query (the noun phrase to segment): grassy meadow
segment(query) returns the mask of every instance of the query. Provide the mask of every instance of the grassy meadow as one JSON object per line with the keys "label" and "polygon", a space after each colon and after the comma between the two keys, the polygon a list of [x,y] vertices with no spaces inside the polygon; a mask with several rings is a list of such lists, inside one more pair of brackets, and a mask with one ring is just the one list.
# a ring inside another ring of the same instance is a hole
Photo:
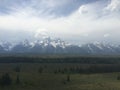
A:
{"label": "grassy meadow", "polygon": [[[16,63],[4,62],[6,63],[0,63],[0,81],[2,77],[5,73],[8,73],[11,79],[12,80],[10,85],[0,86],[0,90],[120,90],[120,74],[119,70],[115,71],[110,71],[113,67],[118,66],[120,65],[116,63],[112,64],[103,64],[105,63],[99,64],[93,64],[85,63],[87,64],[75,63],[37,63],[31,63],[27,62],[23,63],[22,62]],[[106,69],[102,71],[103,72],[96,72],[96,70],[98,70],[105,69],[103,68],[110,68],[110,70],[107,69],[108,73],[107,71],[106,73]],[[17,76],[19,76],[19,84],[16,84]],[[98,68],[97,69],[93,69],[93,67],[94,65],[94,68]],[[81,69],[79,68],[82,68],[82,72],[80,71]],[[92,69],[90,68],[91,66],[92,68]],[[116,69],[117,68],[113,69],[116,70]],[[91,72],[88,72],[89,71]]]}

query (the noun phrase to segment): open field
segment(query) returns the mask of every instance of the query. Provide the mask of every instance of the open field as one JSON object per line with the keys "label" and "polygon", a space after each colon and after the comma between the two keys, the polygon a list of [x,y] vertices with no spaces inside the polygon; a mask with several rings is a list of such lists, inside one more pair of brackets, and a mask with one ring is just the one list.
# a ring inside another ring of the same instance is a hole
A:
{"label": "open field", "polygon": [[[64,80],[66,79],[66,75],[60,74],[57,75],[53,74],[44,74],[40,75],[35,73],[22,73],[20,74],[21,80],[21,84],[17,85],[16,85],[14,81],[13,84],[9,86],[4,87],[4,89],[2,86],[1,90],[120,90],[120,81],[116,79],[118,74],[118,73],[101,74],[84,75],[80,75],[78,74],[71,75],[71,80],[70,82],[66,82],[66,84],[64,84]],[[15,79],[16,74],[15,73],[11,73],[13,79]]]}
{"label": "open field", "polygon": [[[110,59],[111,61],[108,60],[107,63],[105,60],[105,63],[98,63],[97,59],[96,62],[96,63],[92,61],[91,62],[87,62],[92,58],[86,59],[83,60],[87,61],[83,63],[79,62],[70,63],[69,60],[66,62],[50,62],[49,60],[51,60],[50,58],[47,58],[47,61],[49,61],[49,62],[35,62],[33,63],[27,58],[27,62],[17,62],[17,60],[16,58],[12,57],[8,59],[2,57],[1,61],[2,59],[8,61],[9,60],[16,60],[16,62],[5,62],[5,61],[0,63],[0,78],[6,73],[8,73],[12,81],[10,85],[2,86],[0,86],[0,90],[120,90],[120,78],[117,77],[120,77],[120,64],[116,62],[117,61],[118,62],[119,60],[119,58],[115,59]],[[16,79],[18,75],[20,80],[19,84],[16,84]],[[55,60],[63,60],[60,58],[55,58]],[[42,60],[40,57],[39,59],[33,58],[36,60]],[[115,60],[115,62],[115,63],[109,63],[112,61],[113,61]],[[23,59],[18,59],[18,60],[22,60]],[[26,58],[26,57],[24,58],[25,60]],[[78,59],[81,60],[81,59],[82,58]],[[54,61],[54,58],[53,60],[51,61]],[[1,78],[0,80],[1,82]]]}

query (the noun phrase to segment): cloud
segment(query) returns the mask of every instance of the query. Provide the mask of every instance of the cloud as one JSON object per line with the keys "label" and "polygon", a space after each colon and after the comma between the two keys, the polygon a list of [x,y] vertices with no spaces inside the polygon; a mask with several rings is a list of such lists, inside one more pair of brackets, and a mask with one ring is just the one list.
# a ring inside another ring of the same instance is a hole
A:
{"label": "cloud", "polygon": [[104,34],[105,39],[106,38],[110,36],[110,34]]}
{"label": "cloud", "polygon": [[[113,13],[117,13],[115,12],[107,14],[104,14],[105,7],[106,8],[112,3],[106,3],[102,1],[99,1],[91,3],[84,4],[79,6],[80,7],[67,16],[56,17],[56,14],[50,14],[49,12],[50,12],[49,9],[44,13],[45,8],[39,7],[39,10],[36,10],[37,7],[33,8],[35,4],[36,5],[39,5],[37,4],[33,1],[34,2],[33,5],[28,5],[28,6],[24,8],[18,7],[17,6],[13,8],[11,13],[6,15],[0,15],[0,32],[2,32],[2,34],[6,34],[6,36],[1,36],[3,37],[1,38],[6,37],[6,40],[11,38],[13,39],[20,40],[21,37],[26,39],[27,38],[29,39],[34,38],[38,38],[50,36],[54,37],[58,37],[73,43],[86,43],[98,41],[102,42],[102,41],[114,43],[119,42],[118,38],[120,33],[119,29],[120,27],[120,19],[119,21],[120,16]],[[41,5],[47,5],[46,7],[52,8],[60,6],[70,1],[68,0],[62,0],[60,4],[58,0],[49,0],[47,1],[43,0]],[[4,29],[6,32],[3,33]],[[107,34],[105,33],[109,33],[109,35]],[[120,7],[115,7],[118,8]],[[48,13],[49,13],[49,14],[45,14]],[[7,35],[10,34],[12,35]]]}
{"label": "cloud", "polygon": [[49,37],[46,29],[38,29],[35,33],[34,37],[37,39],[44,39]]}
{"label": "cloud", "polygon": [[[40,15],[43,14],[43,16],[51,14],[53,14],[58,15],[55,17],[62,16],[66,16],[68,15],[78,8],[81,2],[80,0],[10,0],[12,1],[6,0],[0,0],[0,13],[4,14],[8,14],[12,12],[23,10],[28,9],[32,9],[33,12],[31,12],[32,14],[40,16],[38,15],[42,16]],[[36,12],[38,13],[35,13]]]}
{"label": "cloud", "polygon": [[89,10],[87,9],[89,8],[84,5],[82,5],[79,10],[79,11],[81,14],[85,14],[88,13]]}
{"label": "cloud", "polygon": [[60,6],[64,6],[63,5],[71,2],[73,0],[41,0],[41,4],[44,5],[45,5],[49,8],[52,7],[52,8]]}
{"label": "cloud", "polygon": [[119,11],[120,13],[120,0],[111,0],[110,4],[108,4],[108,6],[104,9],[111,11],[111,12],[115,11]]}

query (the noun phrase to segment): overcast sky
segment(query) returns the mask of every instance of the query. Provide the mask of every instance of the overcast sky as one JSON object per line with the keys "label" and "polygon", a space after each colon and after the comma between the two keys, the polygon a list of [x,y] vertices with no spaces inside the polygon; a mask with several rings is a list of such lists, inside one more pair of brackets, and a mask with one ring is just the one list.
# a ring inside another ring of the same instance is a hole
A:
{"label": "overcast sky", "polygon": [[119,41],[120,35],[120,0],[0,0],[0,41],[21,41],[25,39],[33,40],[34,39],[42,39],[40,38],[49,36],[55,38],[61,38],[61,39],[71,43],[81,44],[95,42],[103,42],[115,44],[120,44],[120,39]]}

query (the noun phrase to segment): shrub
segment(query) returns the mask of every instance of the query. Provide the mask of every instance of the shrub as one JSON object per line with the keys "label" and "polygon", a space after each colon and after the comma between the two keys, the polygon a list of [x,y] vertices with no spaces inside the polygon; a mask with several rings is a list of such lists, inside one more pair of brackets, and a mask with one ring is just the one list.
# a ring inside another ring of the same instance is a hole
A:
{"label": "shrub", "polygon": [[19,75],[17,75],[16,80],[16,84],[20,84],[20,80]]}
{"label": "shrub", "polygon": [[67,81],[70,82],[71,80],[70,75],[67,75]]}
{"label": "shrub", "polygon": [[2,82],[0,82],[1,86],[8,86],[12,84],[12,80],[9,74],[7,73],[3,75],[2,76],[2,77],[0,81]]}
{"label": "shrub", "polygon": [[117,76],[117,80],[120,80],[120,76]]}
{"label": "shrub", "polygon": [[38,73],[42,73],[43,72],[43,68],[41,66],[38,71],[40,72]]}
{"label": "shrub", "polygon": [[18,66],[17,67],[16,66],[14,70],[16,71],[14,72],[20,72],[20,67]]}

